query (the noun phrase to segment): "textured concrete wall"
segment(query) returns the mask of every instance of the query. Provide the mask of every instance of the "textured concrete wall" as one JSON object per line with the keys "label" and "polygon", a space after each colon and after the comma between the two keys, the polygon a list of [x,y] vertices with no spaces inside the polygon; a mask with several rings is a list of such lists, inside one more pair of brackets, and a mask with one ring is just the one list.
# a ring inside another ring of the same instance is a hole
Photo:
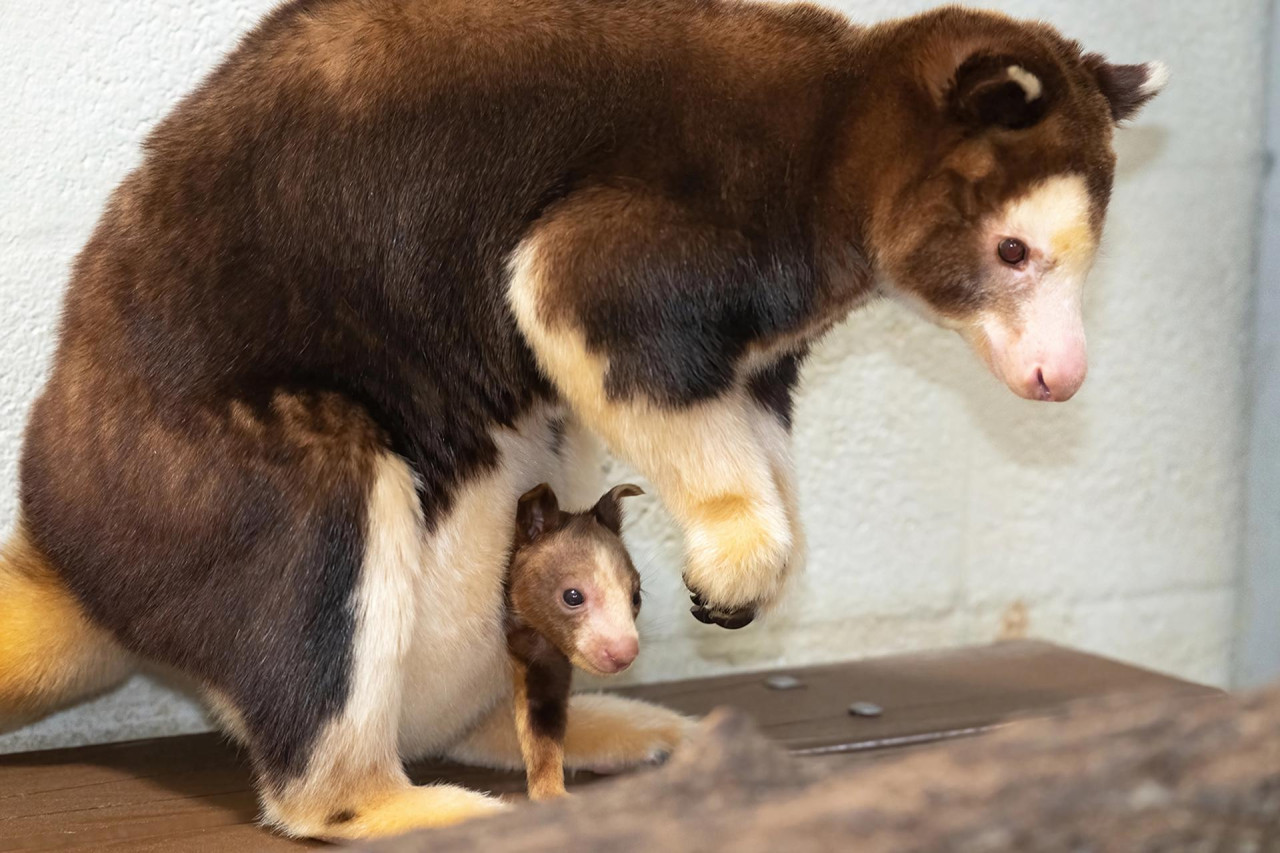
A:
{"label": "textured concrete wall", "polygon": [[[646,577],[645,648],[632,677],[644,679],[842,658],[1025,634],[1057,640],[1215,684],[1228,680],[1233,640],[1236,572],[1241,562],[1247,384],[1243,369],[1261,157],[1265,0],[1076,0],[1007,0],[993,4],[1018,15],[1046,17],[1086,45],[1125,62],[1164,58],[1174,71],[1174,84],[1119,140],[1121,164],[1106,242],[1086,300],[1093,369],[1083,392],[1066,407],[1018,401],[986,374],[954,335],[928,327],[893,306],[878,306],[846,322],[818,349],[807,372],[796,432],[801,483],[812,553],[811,566],[785,613],[735,634],[703,627],[687,616],[678,578],[678,546],[667,521],[653,504],[642,505],[628,534]],[[138,158],[138,144],[149,127],[274,0],[122,0],[116,3],[7,0],[0,7],[0,110],[4,117],[0,201],[0,482],[13,483],[20,430],[46,364],[68,264],[86,237],[109,190]],[[123,692],[0,740],[0,749],[172,732],[202,725],[197,710],[147,682],[137,681]],[[924,9],[919,0],[848,0],[835,4],[863,21]],[[10,524],[15,504],[12,486],[0,490],[0,526]]]}

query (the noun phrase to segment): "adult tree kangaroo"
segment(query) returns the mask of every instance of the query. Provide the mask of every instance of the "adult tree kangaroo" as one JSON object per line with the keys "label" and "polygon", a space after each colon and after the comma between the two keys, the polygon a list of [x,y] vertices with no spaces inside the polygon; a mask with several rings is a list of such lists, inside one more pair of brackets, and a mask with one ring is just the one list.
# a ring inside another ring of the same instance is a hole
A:
{"label": "adult tree kangaroo", "polygon": [[[772,604],[803,559],[789,442],[792,389],[809,344],[873,296],[896,296],[961,334],[1017,395],[1066,401],[1086,375],[1079,295],[1098,241],[1114,176],[1113,129],[1162,87],[1162,65],[1113,65],[1043,25],[954,7],[864,28],[817,6],[705,0],[293,0],[271,13],[148,137],[144,162],[119,185],[73,270],[52,374],[31,415],[21,465],[21,515],[0,562],[0,717],[12,725],[116,683],[142,660],[184,672],[252,756],[266,821],[291,835],[361,837],[453,822],[500,808],[498,800],[453,786],[412,787],[401,760],[429,753],[517,768],[521,758],[508,709],[502,585],[517,497],[541,481],[558,484],[578,428],[594,433],[647,477],[684,531],[694,616],[732,629]],[[615,697],[575,697],[564,745],[568,767],[618,768],[652,760],[676,746],[688,724],[673,712]]]}

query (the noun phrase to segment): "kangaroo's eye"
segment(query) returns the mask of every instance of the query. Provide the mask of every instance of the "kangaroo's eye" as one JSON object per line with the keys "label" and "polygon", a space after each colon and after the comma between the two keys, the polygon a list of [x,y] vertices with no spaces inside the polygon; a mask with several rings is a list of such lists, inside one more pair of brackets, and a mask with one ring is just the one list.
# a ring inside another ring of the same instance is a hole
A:
{"label": "kangaroo's eye", "polygon": [[570,607],[579,607],[586,601],[583,595],[578,589],[568,589],[563,592],[562,598],[566,605]]}
{"label": "kangaroo's eye", "polygon": [[1001,260],[1005,263],[1011,265],[1015,265],[1019,264],[1025,260],[1028,254],[1027,247],[1022,241],[1014,238],[1006,238],[1001,241],[998,246],[997,252]]}
{"label": "kangaroo's eye", "polygon": [[632,607],[638,610],[641,605],[641,594],[639,590],[633,591],[632,601]]}

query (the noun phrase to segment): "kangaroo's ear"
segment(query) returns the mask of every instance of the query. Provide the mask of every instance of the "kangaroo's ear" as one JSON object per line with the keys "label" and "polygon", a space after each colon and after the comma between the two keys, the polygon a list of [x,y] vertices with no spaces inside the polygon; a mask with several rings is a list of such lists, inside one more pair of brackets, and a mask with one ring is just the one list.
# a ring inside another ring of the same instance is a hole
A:
{"label": "kangaroo's ear", "polygon": [[619,502],[621,498],[645,494],[641,488],[633,484],[623,484],[614,487],[599,499],[592,512],[597,521],[615,534],[620,536],[622,521],[622,510]]}
{"label": "kangaroo's ear", "polygon": [[537,538],[558,528],[562,522],[562,516],[555,493],[548,484],[543,483],[522,495],[518,502],[516,527],[516,547],[529,543]]}
{"label": "kangaroo's ear", "polygon": [[1169,79],[1169,71],[1165,64],[1157,61],[1130,65],[1120,65],[1109,63],[1100,54],[1089,54],[1084,59],[1086,67],[1092,71],[1100,89],[1109,101],[1114,120],[1118,123],[1131,118],[1150,100],[1162,91]]}
{"label": "kangaroo's ear", "polygon": [[1045,116],[1053,96],[1048,75],[1028,61],[1006,54],[978,52],[965,59],[954,70],[950,84],[944,90],[944,107],[953,119],[973,128],[1025,129],[1034,126]]}

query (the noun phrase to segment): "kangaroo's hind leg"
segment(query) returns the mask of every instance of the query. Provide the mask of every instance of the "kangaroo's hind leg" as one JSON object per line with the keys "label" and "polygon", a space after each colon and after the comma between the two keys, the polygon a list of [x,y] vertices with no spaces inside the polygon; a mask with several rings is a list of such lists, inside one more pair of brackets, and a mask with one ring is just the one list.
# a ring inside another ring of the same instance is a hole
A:
{"label": "kangaroo's hind leg", "polygon": [[304,768],[295,773],[281,773],[276,768],[262,767],[264,809],[268,820],[291,834],[331,838],[360,838],[394,834],[421,827],[444,826],[501,809],[501,801],[453,785],[412,786],[406,777],[397,748],[403,658],[409,646],[414,608],[412,576],[422,568],[424,531],[418,501],[407,465],[401,460],[384,452],[375,459],[364,512],[364,545],[357,582],[350,604],[354,619],[347,698],[341,709],[318,732]]}
{"label": "kangaroo's hind leg", "polygon": [[408,464],[388,450],[384,435],[361,407],[332,392],[278,391],[253,401],[195,402],[171,399],[132,408],[129,419],[77,416],[74,397],[49,396],[43,414],[61,428],[40,431],[27,448],[25,510],[50,554],[95,619],[129,654],[174,668],[206,689],[220,716],[250,753],[266,821],[291,835],[354,838],[451,823],[501,807],[495,799],[453,786],[413,788],[402,768],[397,748],[403,670],[415,617],[415,578],[423,569],[425,524]]}

